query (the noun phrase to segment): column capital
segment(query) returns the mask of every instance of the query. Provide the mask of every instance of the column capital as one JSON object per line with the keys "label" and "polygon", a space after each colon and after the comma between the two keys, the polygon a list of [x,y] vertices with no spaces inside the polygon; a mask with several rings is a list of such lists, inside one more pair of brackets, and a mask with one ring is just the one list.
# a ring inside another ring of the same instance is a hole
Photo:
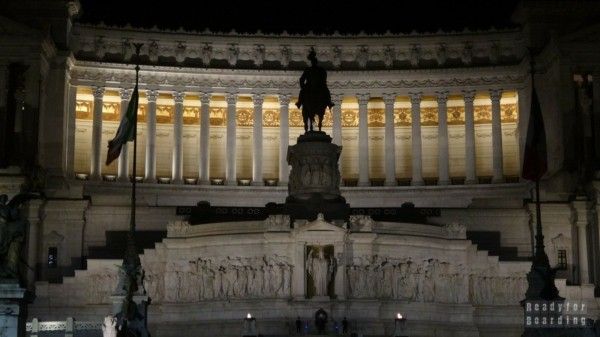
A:
{"label": "column capital", "polygon": [[499,102],[502,95],[502,89],[491,89],[489,90],[490,96],[490,100],[491,98],[492,102]]}
{"label": "column capital", "polygon": [[105,91],[105,88],[100,86],[96,86],[92,87],[92,92],[94,99],[102,99]]}
{"label": "column capital", "polygon": [[463,98],[465,102],[465,103],[469,103],[471,104],[473,103],[475,98],[476,92],[475,90],[464,90],[462,91],[463,95]]}
{"label": "column capital", "polygon": [[289,105],[291,98],[291,94],[287,93],[280,93],[279,95],[279,99],[280,105],[284,105],[285,106]]}
{"label": "column capital", "polygon": [[210,103],[211,97],[212,96],[211,92],[201,92],[200,95],[200,100],[202,105],[207,105]]}
{"label": "column capital", "polygon": [[413,92],[409,93],[410,101],[411,99],[411,104],[420,104],[422,97],[422,92]]}
{"label": "column capital", "polygon": [[173,93],[173,97],[175,104],[183,104],[185,96],[185,93],[180,91],[174,91]]}
{"label": "column capital", "polygon": [[332,93],[331,96],[332,104],[333,102],[335,106],[336,105],[340,106],[342,102],[344,95],[341,93]]}
{"label": "column capital", "polygon": [[364,105],[366,106],[367,105],[370,98],[370,94],[366,93],[358,93],[360,94],[356,94],[359,106]]}
{"label": "column capital", "polygon": [[157,90],[147,90],[146,93],[147,101],[150,103],[156,103],[159,94]]}
{"label": "column capital", "polygon": [[448,96],[449,92],[444,90],[445,91],[436,91],[435,93],[437,97],[438,106],[440,104],[446,104],[448,99]]}
{"label": "column capital", "polygon": [[226,101],[228,105],[235,105],[237,101],[237,92],[227,92],[226,95]]}
{"label": "column capital", "polygon": [[128,101],[130,100],[132,95],[133,89],[131,89],[121,88],[119,91],[120,99],[123,101]]}
{"label": "column capital", "polygon": [[395,102],[397,94],[395,93],[383,93],[382,96],[385,105],[391,105],[393,106]]}
{"label": "column capital", "polygon": [[252,96],[252,100],[254,105],[257,106],[262,106],[264,102],[264,94],[262,93],[253,93]]}

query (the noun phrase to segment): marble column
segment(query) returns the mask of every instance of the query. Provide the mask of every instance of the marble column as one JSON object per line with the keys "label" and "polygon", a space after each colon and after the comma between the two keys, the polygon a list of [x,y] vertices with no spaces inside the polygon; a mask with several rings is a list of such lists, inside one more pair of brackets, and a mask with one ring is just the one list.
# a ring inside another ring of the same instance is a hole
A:
{"label": "marble column", "polygon": [[67,114],[65,147],[63,151],[65,159],[65,173],[68,178],[75,178],[75,167],[74,163],[75,155],[75,143],[76,121],[76,108],[77,90],[77,86],[69,85],[68,88]]}
{"label": "marble column", "polygon": [[292,245],[293,249],[292,262],[294,266],[294,269],[292,273],[292,287],[291,285],[292,297],[296,300],[305,300],[306,293],[305,276],[305,257],[306,253],[305,250],[306,242],[297,242]]}
{"label": "marble column", "polygon": [[253,135],[253,154],[252,158],[253,162],[252,171],[252,185],[259,186],[264,185],[263,176],[263,169],[262,165],[263,159],[263,109],[264,98],[262,93],[256,93],[252,96],[254,108]]}
{"label": "marble column", "polygon": [[332,114],[332,142],[337,145],[342,145],[342,112],[341,107],[343,98],[343,94],[332,94],[331,97],[334,104],[331,112]]}
{"label": "marble column", "polygon": [[[343,94],[332,94],[331,97],[334,105],[331,112],[332,114],[332,142],[337,145],[342,146],[342,109],[341,109],[343,98]],[[338,161],[338,166],[340,173],[340,186],[344,186],[343,185],[342,158],[340,157]]]}
{"label": "marble column", "polygon": [[501,123],[501,114],[500,101],[502,93],[502,90],[498,89],[492,89],[490,92],[490,97],[492,105],[492,154],[493,172],[492,183],[500,183],[504,181],[503,170],[502,136]]}
{"label": "marble column", "polygon": [[465,107],[464,109],[465,113],[465,184],[477,184],[476,167],[475,133],[474,126],[474,101],[476,92],[473,90],[463,90],[463,96]]}
{"label": "marble column", "polygon": [[172,93],[175,105],[174,108],[174,114],[173,121],[174,125],[173,130],[173,144],[172,167],[172,184],[183,184],[183,105],[185,93],[177,91]]}
{"label": "marble column", "polygon": [[201,103],[200,116],[200,142],[199,147],[200,151],[199,156],[199,179],[198,183],[204,185],[210,185],[210,175],[209,177],[210,169],[209,167],[210,155],[209,141],[210,137],[210,105],[211,93],[207,92],[203,92],[200,96]]}
{"label": "marble column", "polygon": [[90,178],[93,180],[101,180],[101,171],[102,167],[101,154],[102,126],[103,95],[105,91],[105,87],[93,87],[92,91],[94,99],[93,108],[92,136],[91,167]]}
{"label": "marble column", "polygon": [[227,110],[226,139],[226,179],[225,184],[228,185],[233,186],[237,185],[236,164],[236,114],[237,92],[230,92],[226,94]]}
{"label": "marble column", "polygon": [[396,98],[396,93],[385,93],[383,97],[385,108],[385,179],[384,186],[397,186],[396,173],[395,129],[394,124],[394,106]]}
{"label": "marble column", "polygon": [[579,280],[581,284],[589,284],[590,282],[588,247],[588,238],[587,234],[588,220],[587,200],[583,199],[573,201],[573,208],[576,213],[577,242],[578,246]]}
{"label": "marble column", "polygon": [[150,183],[156,183],[156,112],[157,106],[156,104],[158,96],[158,91],[154,90],[148,90],[146,93],[147,100],[146,131],[147,134],[146,139],[145,166],[145,170],[144,181]]}
{"label": "marble column", "polygon": [[412,175],[411,186],[420,186],[424,184],[422,173],[422,148],[421,131],[420,112],[420,108],[422,93],[409,93],[411,104],[412,151]]}
{"label": "marble column", "polygon": [[359,147],[359,171],[358,186],[370,186],[369,171],[369,163],[368,120],[368,104],[370,96],[369,94],[357,94],[359,109]]}
{"label": "marble column", "polygon": [[289,166],[287,162],[287,150],[289,143],[289,106],[291,95],[287,94],[279,94],[280,110],[280,136],[279,159],[279,185],[287,185],[289,176]]}
{"label": "marble column", "polygon": [[437,92],[436,91],[438,107],[438,185],[450,185],[449,170],[449,145],[448,136],[447,113],[447,107],[448,91],[441,91]]}
{"label": "marble column", "polygon": [[[121,148],[121,153],[118,159],[118,180],[125,182],[129,180],[128,175],[128,147],[129,141]],[[121,101],[120,108],[120,119],[123,118],[127,111],[128,105],[132,95],[132,89],[124,89],[122,88],[119,93]]]}

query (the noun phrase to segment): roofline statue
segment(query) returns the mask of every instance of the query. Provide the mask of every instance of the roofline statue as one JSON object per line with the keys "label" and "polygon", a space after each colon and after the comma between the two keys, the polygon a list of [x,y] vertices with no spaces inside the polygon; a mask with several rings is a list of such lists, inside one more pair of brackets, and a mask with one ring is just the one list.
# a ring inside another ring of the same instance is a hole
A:
{"label": "roofline statue", "polygon": [[311,62],[311,66],[305,69],[299,80],[300,88],[299,98],[295,105],[302,110],[302,114],[305,132],[313,131],[313,127],[315,116],[318,116],[318,130],[321,131],[323,120],[326,108],[331,109],[334,105],[331,100],[331,95],[327,85],[327,74],[324,68],[319,66],[315,51],[312,46],[307,57]]}

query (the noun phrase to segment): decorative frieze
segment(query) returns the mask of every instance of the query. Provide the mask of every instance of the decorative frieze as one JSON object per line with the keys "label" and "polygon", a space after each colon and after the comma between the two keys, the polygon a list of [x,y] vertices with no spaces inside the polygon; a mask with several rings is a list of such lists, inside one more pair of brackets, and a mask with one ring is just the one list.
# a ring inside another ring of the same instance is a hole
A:
{"label": "decorative frieze", "polygon": [[520,31],[503,31],[440,33],[414,36],[418,34],[345,35],[335,34],[328,36],[317,36],[312,34],[292,36],[286,33],[276,35],[231,33],[227,34],[206,32],[191,34],[181,31],[176,32],[153,29],[147,30],[115,27],[75,25],[75,53],[79,58],[101,60],[108,54],[121,56],[124,63],[131,59],[133,42],[141,42],[145,44],[141,54],[153,63],[170,58],[179,63],[183,63],[187,60],[200,60],[205,68],[217,63],[212,61],[226,61],[229,67],[238,67],[239,61],[251,61],[255,67],[262,67],[267,60],[276,67],[288,67],[292,61],[306,63],[307,42],[316,49],[319,58],[326,67],[339,68],[343,61],[346,66],[361,69],[367,69],[371,66],[393,68],[409,68],[423,65],[425,60],[436,60],[438,66],[445,66],[449,60],[467,65],[471,64],[474,57],[492,64],[496,64],[501,61],[517,64],[524,53],[525,48]]}

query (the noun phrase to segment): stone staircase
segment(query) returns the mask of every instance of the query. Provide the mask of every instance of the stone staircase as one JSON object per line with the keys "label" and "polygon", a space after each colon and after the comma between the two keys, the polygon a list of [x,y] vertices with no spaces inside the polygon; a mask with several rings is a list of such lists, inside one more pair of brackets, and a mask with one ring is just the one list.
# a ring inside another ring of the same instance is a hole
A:
{"label": "stone staircase", "polygon": [[500,261],[529,261],[530,257],[524,257],[518,256],[518,251],[517,247],[509,247],[501,246],[501,233],[498,231],[467,231],[467,239],[472,241],[473,244],[477,245],[477,250],[484,250],[488,251],[488,254],[494,256],[498,256]]}
{"label": "stone staircase", "polygon": [[[83,258],[72,258],[70,266],[55,268],[45,268],[41,271],[40,280],[47,281],[50,283],[62,283],[65,277],[74,277],[76,270],[87,270],[87,261],[90,259],[117,260],[122,259],[126,248],[128,231],[105,231],[106,243],[104,246],[92,246],[88,248],[88,255]],[[162,241],[167,235],[167,231],[138,231],[136,237],[136,245],[138,254],[142,254],[145,249],[153,249],[156,243]]]}
{"label": "stone staircase", "polygon": [[[90,246],[88,249],[88,254],[87,259],[118,259],[122,258],[126,248],[128,231],[105,231],[106,243],[104,246]],[[138,254],[142,254],[145,249],[152,249],[156,243],[162,241],[167,235],[167,231],[137,231],[135,239]]]}

